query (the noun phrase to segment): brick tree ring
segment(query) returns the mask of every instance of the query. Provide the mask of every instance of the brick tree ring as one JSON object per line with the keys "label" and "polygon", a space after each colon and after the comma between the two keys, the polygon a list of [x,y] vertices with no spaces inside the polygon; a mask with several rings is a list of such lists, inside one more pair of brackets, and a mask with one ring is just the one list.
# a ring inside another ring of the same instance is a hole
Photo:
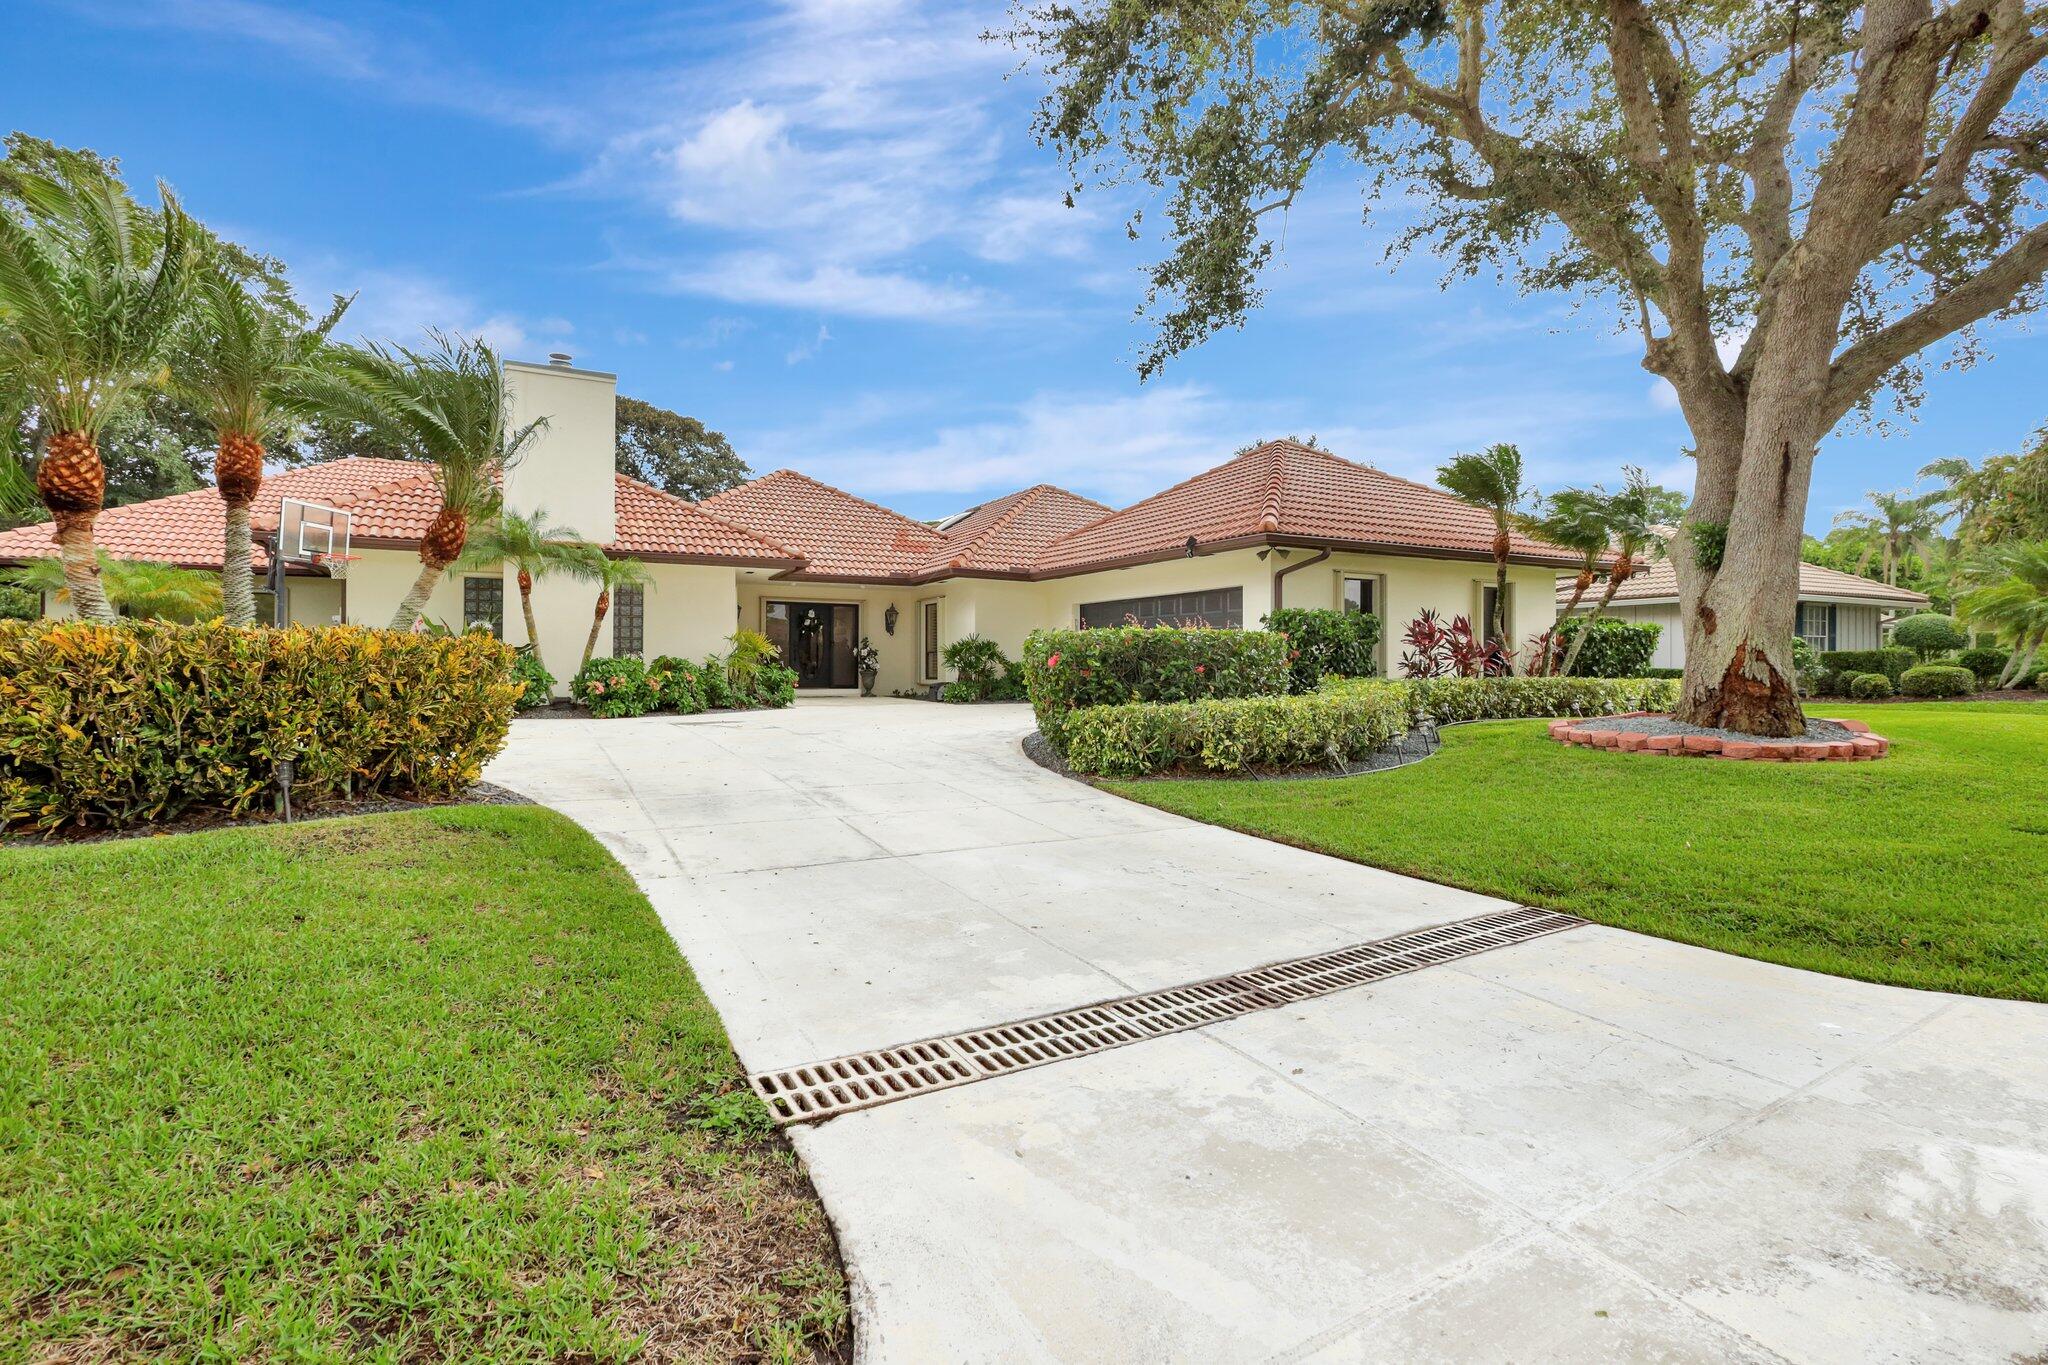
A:
{"label": "brick tree ring", "polygon": [[1674,721],[1668,712],[1631,712],[1612,716],[1560,719],[1549,722],[1550,737],[1561,743],[1628,753],[1645,753],[1681,757],[1710,757],[1732,760],[1801,762],[1877,760],[1889,753],[1889,740],[1871,733],[1868,725],[1858,720],[1818,718],[1809,724],[1823,731],[1800,739],[1765,739],[1725,732],[1704,731]]}

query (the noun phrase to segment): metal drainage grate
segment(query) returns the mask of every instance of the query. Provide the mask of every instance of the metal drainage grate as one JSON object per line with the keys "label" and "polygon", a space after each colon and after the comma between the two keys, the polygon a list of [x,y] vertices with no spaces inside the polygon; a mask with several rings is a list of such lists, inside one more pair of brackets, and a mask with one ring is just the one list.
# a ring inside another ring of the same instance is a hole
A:
{"label": "metal drainage grate", "polygon": [[1540,909],[1516,908],[1195,983],[1113,999],[1033,1018],[754,1075],[750,1082],[777,1121],[784,1124],[816,1122],[848,1112],[1183,1031],[1379,980],[1586,924],[1578,917]]}

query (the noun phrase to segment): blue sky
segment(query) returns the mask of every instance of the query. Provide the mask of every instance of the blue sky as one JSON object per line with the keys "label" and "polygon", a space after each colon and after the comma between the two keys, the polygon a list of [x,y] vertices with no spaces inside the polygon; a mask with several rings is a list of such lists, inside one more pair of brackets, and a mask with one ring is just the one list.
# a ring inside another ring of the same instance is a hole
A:
{"label": "blue sky", "polygon": [[[1041,479],[1121,505],[1214,463],[1261,436],[1312,435],[1345,456],[1424,480],[1447,455],[1503,439],[1520,444],[1541,487],[1615,480],[1624,462],[1689,488],[1683,421],[1604,307],[1472,281],[1445,290],[1427,257],[1389,268],[1381,254],[1393,217],[1360,226],[1356,186],[1328,177],[1291,217],[1266,308],[1141,385],[1133,362],[1147,325],[1133,318],[1152,246],[1125,240],[1126,199],[1092,195],[1065,209],[1061,169],[1028,132],[1037,85],[1007,48],[979,41],[1000,7],[887,0],[745,4],[269,4],[234,0],[0,0],[5,27],[23,52],[0,96],[0,123],[120,157],[137,186],[161,176],[217,230],[287,259],[306,292],[361,291],[352,330],[405,338],[427,323],[481,332],[517,358],[569,350],[580,364],[619,372],[622,391],[695,415],[726,432],[757,471],[792,466],[917,515],[935,515]],[[1929,459],[2015,450],[2048,416],[2042,338],[2007,326],[1991,332],[1993,358],[1968,372],[1931,371],[1918,419],[1885,436],[1845,429],[1822,449],[1808,523],[1816,531],[1870,488],[1903,488]]]}

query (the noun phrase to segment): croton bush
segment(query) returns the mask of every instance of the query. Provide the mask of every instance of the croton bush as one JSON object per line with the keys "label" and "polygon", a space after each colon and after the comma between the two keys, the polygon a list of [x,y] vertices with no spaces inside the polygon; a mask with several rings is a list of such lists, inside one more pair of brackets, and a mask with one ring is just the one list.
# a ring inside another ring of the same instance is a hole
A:
{"label": "croton bush", "polygon": [[1284,695],[1291,684],[1288,640],[1270,631],[1124,627],[1104,629],[1035,631],[1025,641],[1023,664],[1026,688],[1042,732],[1055,742],[1064,717],[1079,709],[1139,702],[1173,702]]}
{"label": "croton bush", "polygon": [[1062,733],[1063,758],[1076,771],[1109,776],[1135,776],[1176,771],[1231,773],[1338,767],[1373,753],[1400,737],[1408,728],[1406,700],[1398,690],[1366,688],[1299,695],[1226,698],[1187,702],[1143,702],[1081,708],[1067,713]]}
{"label": "croton bush", "polygon": [[274,800],[279,763],[291,760],[296,801],[377,795],[448,796],[468,788],[503,745],[522,685],[512,678],[513,650],[486,633],[432,637],[345,625],[281,630],[199,625],[0,621],[0,823],[43,829],[128,826],[199,811],[240,814]]}

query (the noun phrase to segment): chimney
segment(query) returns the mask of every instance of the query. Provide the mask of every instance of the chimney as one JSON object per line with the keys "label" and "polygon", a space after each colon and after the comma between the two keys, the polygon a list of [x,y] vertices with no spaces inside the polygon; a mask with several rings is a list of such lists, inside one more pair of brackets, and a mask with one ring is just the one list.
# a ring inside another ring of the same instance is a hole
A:
{"label": "chimney", "polygon": [[567,368],[571,367],[572,357],[570,353],[557,351],[549,353],[548,362],[551,366]]}

